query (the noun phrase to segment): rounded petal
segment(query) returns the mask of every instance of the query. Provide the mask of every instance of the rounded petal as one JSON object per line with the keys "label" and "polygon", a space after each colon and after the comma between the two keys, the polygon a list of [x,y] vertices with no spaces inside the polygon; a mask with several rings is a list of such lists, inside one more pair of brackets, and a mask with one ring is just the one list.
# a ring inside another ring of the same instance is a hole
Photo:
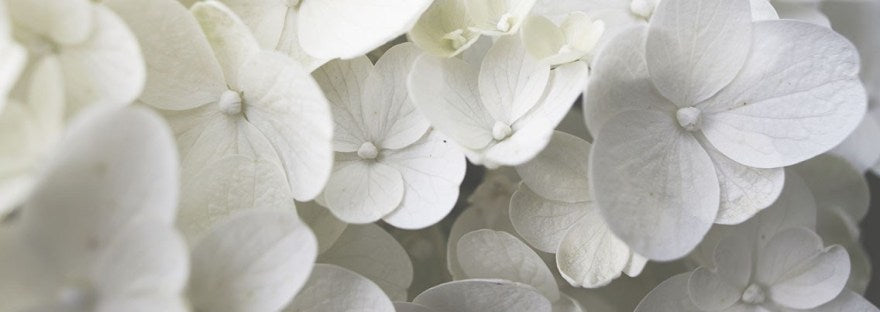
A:
{"label": "rounded petal", "polygon": [[361,55],[409,31],[420,16],[431,4],[431,0],[375,0],[368,2],[356,0],[327,0],[323,1],[306,1],[301,4],[298,23],[300,44],[305,52],[316,57],[329,59],[336,58],[348,59]]}
{"label": "rounded petal", "polygon": [[539,250],[550,253],[556,253],[560,244],[572,226],[579,222],[588,212],[590,208],[588,203],[584,202],[570,203],[546,199],[537,194],[526,185],[521,184],[510,200],[510,221],[518,234],[533,247]]}
{"label": "rounded petal", "polygon": [[831,301],[815,308],[811,311],[824,312],[875,312],[880,311],[877,307],[856,292],[845,289],[835,298]]}
{"label": "rounded petal", "polygon": [[471,28],[479,32],[489,35],[495,36],[516,33],[536,2],[536,0],[464,0],[468,12],[472,17],[474,26]]}
{"label": "rounded petal", "polygon": [[322,254],[333,246],[346,229],[348,225],[337,218],[326,208],[313,201],[314,202],[297,203],[296,208],[299,216],[303,222],[309,225],[316,237],[319,247],[318,254]]}
{"label": "rounded petal", "polygon": [[86,0],[9,0],[6,5],[8,5],[11,17],[15,23],[29,30],[48,37],[57,42],[67,45],[78,44],[87,39],[94,28],[94,5]]}
{"label": "rounded petal", "polygon": [[480,34],[467,28],[472,24],[469,15],[462,0],[435,0],[419,19],[408,35],[409,39],[426,52],[437,57],[453,57],[461,53],[473,45],[480,38]]}
{"label": "rounded petal", "polygon": [[298,218],[294,212],[274,211],[247,211],[233,216],[226,222],[217,226],[194,246],[192,252],[192,272],[189,284],[189,297],[195,309],[209,311],[278,311],[304,286],[312,269],[317,250],[317,243],[313,234]]}
{"label": "rounded petal", "polygon": [[447,240],[447,258],[446,256],[447,269],[454,279],[463,279],[467,277],[458,262],[457,249],[457,241],[464,235],[472,231],[483,229],[489,229],[514,233],[515,231],[510,221],[506,207],[510,200],[509,192],[507,196],[497,199],[504,204],[499,207],[485,207],[474,205],[467,209],[457,217],[450,230],[449,236]]}
{"label": "rounded petal", "polygon": [[413,265],[406,251],[390,234],[374,223],[365,225],[350,225],[326,252],[321,253],[316,262],[336,265],[351,270],[376,283],[392,300],[407,300],[407,291],[413,279]]}
{"label": "rounded petal", "polygon": [[335,216],[348,223],[356,223],[360,224],[374,222],[394,210],[401,202],[405,192],[403,179],[399,171],[392,167],[381,163],[357,160],[338,163],[324,190],[325,198],[328,207]]}
{"label": "rounded petal", "polygon": [[711,160],[703,148],[691,134],[682,131],[671,116],[655,111],[642,110],[622,113],[611,119],[597,136],[593,146],[589,166],[591,183],[595,200],[612,231],[639,254],[654,260],[670,260],[683,257],[697,246],[716,219],[720,197],[719,183]]}
{"label": "rounded petal", "polygon": [[779,196],[783,188],[785,177],[783,168],[762,169],[749,167],[736,162],[726,157],[707,142],[702,142],[714,164],[720,185],[720,192],[721,198],[719,210],[715,223],[722,224],[738,224],[747,220],[763,209],[771,205]]}
{"label": "rounded petal", "polygon": [[846,139],[828,153],[836,155],[845,159],[851,163],[855,168],[861,172],[865,172],[876,164],[880,162],[880,142],[874,139],[876,133],[880,133],[880,123],[869,108],[869,112],[864,117],[859,125]]}
{"label": "rounded petal", "polygon": [[621,275],[622,271],[627,265],[632,253],[627,245],[613,234],[597,209],[589,209],[579,222],[571,227],[560,242],[556,256],[557,265],[563,278],[575,287],[594,288],[605,286]]}
{"label": "rounded petal", "polygon": [[701,266],[691,273],[690,277],[687,284],[687,291],[693,304],[704,311],[722,311],[736,304],[741,298],[743,289],[729,283],[722,277],[711,270]]}
{"label": "rounded petal", "polygon": [[529,15],[523,23],[521,34],[522,40],[528,52],[534,57],[538,59],[544,59],[556,55],[567,42],[565,35],[560,28],[549,19],[541,15]]}
{"label": "rounded petal", "polygon": [[222,3],[217,1],[200,1],[193,5],[190,10],[197,21],[211,46],[214,53],[223,71],[227,84],[234,90],[244,91],[243,85],[249,77],[241,77],[240,70],[245,69],[246,63],[260,51],[260,46],[248,28],[238,16]]}
{"label": "rounded petal", "polygon": [[769,207],[762,211],[748,222],[754,222],[757,226],[756,232],[758,235],[758,246],[764,246],[776,233],[790,228],[801,227],[812,229],[816,227],[817,217],[817,210],[816,203],[806,183],[793,171],[789,169],[786,173],[786,180],[782,191],[778,199]]}
{"label": "rounded petal", "polygon": [[[294,8],[289,7],[287,3],[282,1],[256,0],[223,0],[222,2],[228,6],[251,30],[254,36],[264,49],[274,49],[279,45],[279,41],[288,27],[287,23],[289,15],[296,15]],[[294,31],[296,25],[291,26]]]}
{"label": "rounded petal", "polygon": [[478,84],[482,103],[495,120],[511,125],[534,107],[541,98],[547,88],[550,77],[550,66],[529,55],[522,43],[517,36],[506,36],[498,39],[489,50],[481,65]]}
{"label": "rounded petal", "polygon": [[517,172],[529,189],[542,197],[552,200],[569,202],[573,203],[587,201],[591,199],[587,177],[588,173],[588,163],[591,144],[577,137],[560,131],[555,131],[549,144],[538,156],[526,163],[516,167]]}
{"label": "rounded petal", "polygon": [[162,109],[177,110],[189,109],[217,101],[221,93],[227,89],[222,70],[209,44],[196,20],[178,1],[168,0],[143,1],[139,0],[108,0],[103,2],[123,19],[130,28],[140,43],[146,65],[146,82],[139,100],[151,106]]}
{"label": "rounded petal", "polygon": [[301,68],[286,56],[270,52],[261,52],[247,62],[241,73],[242,100],[249,104],[243,106],[243,113],[247,118],[273,145],[284,165],[294,198],[301,201],[314,199],[320,192],[330,175],[333,158],[332,149],[333,123],[328,103],[317,83]]}
{"label": "rounded petal", "polygon": [[573,298],[563,293],[560,293],[561,297],[558,301],[553,302],[552,309],[553,312],[583,312],[587,310],[582,307],[580,303]]}
{"label": "rounded petal", "polygon": [[683,312],[701,312],[702,310],[695,306],[692,302],[687,291],[687,286],[691,272],[686,272],[671,277],[654,288],[639,304],[634,312],[668,312],[672,311]]}
{"label": "rounded petal", "polygon": [[470,279],[450,282],[436,286],[425,291],[414,298],[413,303],[427,306],[439,312],[551,312],[551,304],[543,295],[527,285],[501,280]]}
{"label": "rounded petal", "polygon": [[693,106],[710,97],[731,82],[746,62],[752,38],[752,21],[749,1],[707,0],[697,2],[678,0],[664,0],[657,6],[651,19],[646,44],[646,59],[651,78],[660,93],[680,107],[688,107]]}
{"label": "rounded petal", "polygon": [[841,212],[841,217],[847,217],[851,223],[856,224],[866,217],[870,203],[870,191],[866,180],[863,174],[855,169],[850,163],[843,159],[826,153],[792,167],[808,186],[816,201],[816,205],[820,210]]}
{"label": "rounded petal", "polygon": [[393,211],[383,217],[384,221],[396,227],[406,229],[421,229],[437,223],[447,216],[458,200],[459,188],[464,178],[467,165],[463,154],[436,131],[431,131],[422,138],[405,149],[394,151],[390,151],[385,154],[382,162],[399,171],[403,180],[404,194],[399,206]]}
{"label": "rounded petal", "polygon": [[312,75],[323,91],[331,108],[333,120],[335,124],[333,146],[335,152],[356,152],[363,143],[369,141],[363,113],[363,109],[365,105],[363,96],[366,91],[366,80],[373,70],[373,65],[367,57],[360,57],[348,60],[335,60],[325,64],[313,72]]}
{"label": "rounded petal", "polygon": [[457,255],[459,264],[468,278],[488,278],[508,280],[533,286],[553,303],[560,298],[559,289],[551,271],[540,257],[532,249],[515,237],[504,232],[485,229],[467,233],[457,241]]}
{"label": "rounded petal", "polygon": [[316,264],[306,284],[303,288],[282,312],[301,312],[318,310],[327,311],[353,311],[378,312],[395,312],[392,302],[375,283],[353,271],[331,264]]}
{"label": "rounded petal", "polygon": [[797,21],[780,20],[755,22],[755,36],[750,57],[734,81],[717,95],[700,106],[703,111],[702,126],[703,132],[712,145],[732,160],[751,167],[762,168],[775,168],[795,164],[829,150],[840,143],[853,131],[864,116],[866,104],[865,90],[858,79],[859,63],[857,51],[845,38],[827,28]]}

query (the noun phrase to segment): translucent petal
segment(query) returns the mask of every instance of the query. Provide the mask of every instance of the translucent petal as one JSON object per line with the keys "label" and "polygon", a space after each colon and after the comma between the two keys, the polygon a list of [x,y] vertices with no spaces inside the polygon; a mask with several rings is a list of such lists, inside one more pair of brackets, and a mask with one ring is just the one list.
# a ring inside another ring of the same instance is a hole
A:
{"label": "translucent petal", "polygon": [[331,264],[316,264],[305,286],[296,296],[290,304],[281,311],[286,312],[302,312],[318,310],[331,311],[344,311],[389,312],[395,311],[392,303],[379,286],[368,279],[350,270]]}
{"label": "translucent petal", "polygon": [[324,190],[325,197],[328,207],[334,215],[345,222],[362,224],[374,222],[394,210],[402,200],[404,192],[404,184],[400,172],[394,168],[381,163],[357,160],[338,163]]}
{"label": "translucent petal", "polygon": [[436,286],[425,291],[416,297],[412,302],[429,307],[439,312],[551,312],[551,304],[547,299],[533,288],[523,284],[500,280],[470,279],[450,282]]}

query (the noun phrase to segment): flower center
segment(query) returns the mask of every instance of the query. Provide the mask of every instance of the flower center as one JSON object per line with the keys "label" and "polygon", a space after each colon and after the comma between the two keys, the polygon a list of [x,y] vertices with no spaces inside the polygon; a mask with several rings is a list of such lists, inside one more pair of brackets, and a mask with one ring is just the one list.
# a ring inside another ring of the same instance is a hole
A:
{"label": "flower center", "polygon": [[681,127],[688,131],[695,131],[699,129],[701,118],[701,113],[700,109],[693,107],[684,107],[686,108],[681,108],[676,112],[676,116],[677,120]]}
{"label": "flower center", "polygon": [[457,29],[444,35],[443,39],[450,41],[453,49],[457,50],[466,44],[468,40],[464,35],[464,29]]}
{"label": "flower center", "polygon": [[766,298],[765,293],[762,287],[756,284],[750,284],[742,294],[742,301],[749,304],[760,304],[764,302]]}
{"label": "flower center", "polygon": [[655,6],[654,2],[650,0],[633,0],[630,4],[630,9],[633,13],[646,19],[650,18],[653,13]]}
{"label": "flower center", "polygon": [[511,14],[507,13],[503,14],[496,25],[497,29],[502,32],[506,32],[510,31],[514,23],[514,18]]}
{"label": "flower center", "polygon": [[376,146],[371,142],[364,142],[358,149],[357,153],[360,158],[365,160],[374,159],[378,156],[378,150]]}
{"label": "flower center", "polygon": [[498,141],[503,140],[511,135],[512,131],[511,127],[505,123],[498,121],[497,120],[493,127],[492,132],[493,138]]}
{"label": "flower center", "polygon": [[218,102],[220,109],[223,113],[231,116],[236,115],[241,113],[242,105],[242,101],[241,97],[239,93],[231,90],[227,90],[222,93]]}

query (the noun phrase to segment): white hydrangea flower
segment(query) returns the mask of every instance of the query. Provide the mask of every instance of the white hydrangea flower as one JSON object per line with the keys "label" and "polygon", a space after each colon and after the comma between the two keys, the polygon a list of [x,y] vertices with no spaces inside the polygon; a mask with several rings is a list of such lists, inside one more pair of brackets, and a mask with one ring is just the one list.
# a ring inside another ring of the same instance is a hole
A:
{"label": "white hydrangea flower", "polygon": [[296,62],[280,53],[262,50],[246,26],[228,8],[216,1],[198,2],[188,12],[178,2],[171,0],[112,0],[106,3],[124,17],[141,41],[149,68],[146,88],[140,99],[144,103],[164,110],[176,133],[183,166],[182,177],[185,196],[181,206],[179,225],[191,240],[234,210],[251,207],[293,209],[293,199],[310,200],[318,195],[329,177],[332,164],[332,123],[328,104],[317,83]]}
{"label": "white hydrangea flower", "polygon": [[252,29],[257,40],[264,48],[282,51],[300,62],[310,72],[329,60],[338,58],[347,59],[358,57],[407,32],[430,4],[431,0],[373,0],[369,1],[349,0],[221,0],[226,4]]}
{"label": "white hydrangea flower", "polygon": [[556,126],[564,117],[588,79],[588,70],[585,63],[578,61],[551,69],[549,64],[543,63],[528,55],[520,40],[515,36],[504,36],[496,41],[483,60],[478,73],[472,65],[457,59],[442,59],[424,55],[417,60],[411,73],[408,85],[415,104],[437,130],[445,134],[463,149],[472,162],[490,167],[518,165],[531,159],[546,146]]}
{"label": "white hydrangea flower", "polygon": [[187,311],[181,295],[187,280],[188,270],[187,250],[183,241],[173,226],[178,194],[177,158],[172,135],[166,124],[155,114],[140,108],[87,110],[73,121],[33,192],[19,213],[6,222],[0,246],[0,294],[4,299],[0,304],[2,311]]}
{"label": "white hydrangea flower", "polygon": [[548,18],[556,24],[561,24],[573,12],[582,12],[593,21],[602,21],[605,29],[605,35],[600,41],[599,46],[624,29],[637,25],[644,25],[650,19],[655,7],[661,0],[539,0],[535,6],[533,13]]}
{"label": "white hydrangea flower", "polygon": [[27,49],[31,62],[36,62],[44,58],[57,58],[64,80],[63,87],[68,116],[87,105],[105,104],[126,105],[137,98],[144,86],[145,72],[144,62],[137,40],[122,20],[106,7],[88,0],[6,0],[13,25],[12,36]]}
{"label": "white hydrangea flower", "polygon": [[530,15],[524,23],[521,35],[527,50],[533,56],[552,65],[558,65],[580,60],[588,61],[592,51],[596,47],[605,31],[605,23],[599,19],[595,21],[583,12],[577,11],[571,13],[558,25],[548,18],[538,15]]}
{"label": "white hydrangea flower", "polygon": [[25,65],[27,60],[27,51],[12,38],[12,27],[5,2],[0,2],[0,113],[2,113],[6,104],[8,92],[12,89]]}
{"label": "white hydrangea flower", "polygon": [[279,311],[286,306],[297,293],[305,289],[317,255],[317,241],[309,228],[301,222],[294,211],[252,209],[234,214],[218,224],[192,245],[192,268],[187,295],[195,311],[241,312],[252,311]]}
{"label": "white hydrangea flower", "polygon": [[324,311],[355,311],[392,312],[396,311],[392,301],[388,298],[380,287],[369,279],[343,267],[329,264],[316,264],[305,286],[282,312],[306,312],[319,310]]}
{"label": "white hydrangea flower", "polygon": [[457,200],[460,183],[464,177],[466,165],[463,154],[438,133],[430,130],[430,124],[414,107],[406,89],[407,76],[420,51],[411,44],[402,44],[392,48],[379,59],[374,67],[366,57],[333,61],[315,71],[314,75],[330,101],[335,118],[334,149],[336,153],[336,164],[322,197],[327,207],[341,220],[351,223],[369,223],[381,219],[399,228],[415,229],[427,227],[439,221],[448,214]]}
{"label": "white hydrangea flower", "polygon": [[623,274],[638,276],[648,260],[634,252],[622,241],[612,234],[606,223],[593,203],[587,178],[587,167],[591,144],[574,136],[557,131],[547,148],[533,160],[515,168],[523,180],[510,202],[510,219],[518,234],[538,250],[554,254],[561,275],[573,286],[591,288],[604,286]]}
{"label": "white hydrangea flower", "polygon": [[576,312],[585,310],[573,299],[561,292],[554,276],[542,258],[524,243],[514,236],[505,232],[486,229],[482,229],[465,234],[456,242],[458,263],[464,274],[464,279],[484,278],[501,279],[531,285],[550,301],[553,306],[553,311],[560,312]]}
{"label": "white hydrangea flower", "polygon": [[636,312],[657,311],[683,312],[696,311],[742,311],[755,310],[780,311],[879,311],[857,293],[844,289],[850,270],[849,258],[845,249],[838,245],[824,247],[822,240],[817,234],[805,228],[797,227],[782,230],[772,235],[762,245],[761,238],[751,227],[744,227],[742,232],[736,232],[720,241],[714,251],[714,267],[699,267],[695,271],[674,276],[661,284],[645,297],[637,308]]}
{"label": "white hydrangea flower", "polygon": [[510,281],[495,279],[468,279],[445,283],[431,288],[423,292],[414,298],[412,303],[400,302],[394,303],[398,312],[552,312],[552,306],[548,299],[534,288],[528,285]]}
{"label": "white hydrangea flower", "polygon": [[865,91],[858,79],[858,54],[846,39],[827,28],[803,22],[778,20],[752,22],[749,3],[745,0],[688,2],[663,0],[655,11],[649,27],[636,27],[621,33],[602,50],[594,63],[592,79],[586,94],[585,114],[589,130],[595,135],[589,173],[596,201],[612,231],[638,253],[650,259],[667,260],[683,257],[698,244],[713,223],[735,224],[745,220],[773,202],[782,187],[784,176],[781,167],[797,163],[822,153],[837,145],[857,126],[865,111]]}

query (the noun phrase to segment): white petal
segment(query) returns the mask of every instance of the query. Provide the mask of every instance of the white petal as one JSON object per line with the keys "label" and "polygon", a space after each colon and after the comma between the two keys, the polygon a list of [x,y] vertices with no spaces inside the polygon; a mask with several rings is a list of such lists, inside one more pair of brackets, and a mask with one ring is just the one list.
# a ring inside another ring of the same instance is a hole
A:
{"label": "white petal", "polygon": [[831,27],[830,22],[827,16],[821,12],[819,8],[820,4],[819,2],[804,1],[800,3],[797,1],[790,2],[784,1],[775,1],[774,5],[779,13],[781,19],[785,19],[806,21],[824,27]]}
{"label": "white petal", "polygon": [[686,255],[700,242],[715,220],[719,205],[719,184],[711,159],[693,136],[683,131],[670,116],[656,111],[642,110],[622,113],[611,119],[597,136],[592,149],[590,165],[590,181],[593,187],[593,195],[612,231],[638,253],[650,259],[659,260],[672,260]]}
{"label": "white petal", "polygon": [[570,203],[546,199],[537,194],[522,183],[510,200],[510,221],[519,235],[531,245],[539,250],[550,253],[556,253],[560,243],[571,227],[580,221],[588,212],[590,208],[588,203],[582,202]]}
{"label": "white petal", "polygon": [[176,1],[170,0],[143,1],[137,0],[108,0],[103,3],[113,10],[125,21],[139,41],[147,67],[145,88],[139,100],[151,106],[163,109],[182,110],[192,108],[217,101],[221,93],[227,89],[222,70],[198,24],[189,12]]}
{"label": "white petal", "polygon": [[133,220],[152,220],[165,224],[172,224],[178,199],[178,163],[171,133],[160,117],[149,111],[139,108],[115,109],[89,110],[73,121],[26,206],[21,216],[26,235],[31,242],[51,250],[46,256],[64,261],[86,263],[95,257],[97,251],[106,246]]}
{"label": "white petal", "polygon": [[839,212],[852,223],[856,224],[866,217],[870,203],[870,192],[865,176],[843,159],[829,154],[825,154],[796,165],[793,168],[808,186],[816,201],[816,206],[822,210]]}
{"label": "white petal", "polygon": [[715,94],[734,79],[749,55],[749,48],[752,37],[752,22],[749,1],[709,0],[694,2],[678,0],[660,1],[651,19],[646,44],[646,58],[652,80],[660,93],[680,107],[693,106]]}
{"label": "white petal", "polygon": [[401,203],[404,192],[404,185],[402,177],[398,170],[382,163],[359,160],[338,163],[324,190],[325,197],[328,207],[335,216],[348,223],[371,223],[381,218],[395,209]]}
{"label": "white petal", "polygon": [[413,104],[407,89],[407,79],[415,60],[422,53],[414,44],[405,43],[390,48],[377,62],[375,67],[366,80],[364,85],[363,102],[363,111],[366,128],[373,142],[386,149],[398,149],[406,147],[418,140],[424,135],[430,126],[428,120],[419,113]]}
{"label": "white petal", "polygon": [[451,282],[439,285],[424,291],[413,300],[414,303],[429,307],[439,312],[551,312],[551,304],[543,295],[527,285],[501,280],[490,280],[472,279]]}
{"label": "white petal", "polygon": [[319,247],[318,253],[321,254],[331,248],[336,240],[340,237],[347,228],[347,224],[338,219],[326,208],[313,201],[314,202],[296,203],[296,209],[301,220],[311,228],[317,239]]}
{"label": "white petal", "polygon": [[480,38],[480,34],[469,29],[472,23],[463,0],[435,0],[418,21],[408,35],[409,39],[426,52],[438,57],[452,57],[461,53],[475,43]]}
{"label": "white petal", "polygon": [[[0,5],[0,35],[0,112],[2,112],[7,100],[8,92],[11,90],[25,66],[28,57],[26,49],[13,40],[11,30],[12,26],[6,3]],[[76,3],[74,1],[69,3]]]}
{"label": "white petal", "polygon": [[668,279],[657,286],[641,301],[634,312],[698,312],[703,311],[692,304],[687,291],[687,286],[690,274],[691,273],[687,272],[676,275]]}
{"label": "white petal", "polygon": [[769,20],[775,20],[779,19],[778,13],[769,0],[750,0],[751,11],[752,21]]}
{"label": "white petal", "polygon": [[413,279],[413,265],[408,255],[401,245],[389,234],[375,223],[365,225],[349,225],[332,247],[320,255],[317,262],[337,265],[353,271],[374,282],[393,300],[407,300],[407,291]]}
{"label": "white petal", "polygon": [[769,207],[762,211],[749,221],[755,223],[757,227],[756,232],[758,235],[758,247],[763,246],[777,233],[784,230],[796,227],[802,227],[812,229],[816,227],[817,213],[816,203],[806,183],[794,171],[790,170],[785,173],[786,180],[782,191],[778,199]]}
{"label": "white petal", "polygon": [[586,210],[586,214],[581,218],[579,222],[571,227],[560,243],[556,257],[556,261],[561,274],[573,287],[595,288],[607,285],[614,279],[620,276],[629,261],[631,252],[628,246],[613,234],[596,208]]}
{"label": "white petal", "polygon": [[821,239],[814,233],[804,228],[793,228],[779,233],[771,239],[758,255],[756,269],[756,277],[758,282],[768,285],[769,298],[781,305],[797,309],[810,309],[834,299],[842,291],[850,274],[850,264],[848,255],[845,249],[837,245],[823,249]]}
{"label": "white petal", "polygon": [[379,287],[368,279],[354,272],[341,267],[329,264],[316,264],[308,281],[304,287],[283,311],[284,312],[330,311],[395,312],[392,302]]}
{"label": "white petal", "polygon": [[394,302],[395,311],[400,312],[437,312],[432,309],[422,305],[406,302]]}
{"label": "white petal", "polygon": [[711,270],[701,266],[691,273],[687,286],[687,291],[693,304],[704,311],[722,311],[732,306],[740,300],[744,289],[731,284],[722,277]]}
{"label": "white petal", "polygon": [[301,223],[295,213],[279,211],[247,211],[236,215],[217,227],[195,245],[192,251],[192,273],[189,285],[189,297],[195,309],[209,311],[276,311],[282,308],[306,282],[313,265],[317,249],[317,242],[308,227]]}
{"label": "white petal", "polygon": [[299,12],[299,31],[298,36],[304,51],[318,58],[338,58],[347,59],[361,55],[383,44],[408,31],[432,2],[428,0],[374,0],[367,3],[359,0],[327,0],[323,1],[306,1],[302,3]]}
{"label": "white petal", "polygon": [[511,199],[509,193],[498,200],[500,202],[498,206],[487,207],[476,205],[471,206],[458,216],[452,226],[447,242],[447,255],[446,260],[448,270],[454,279],[463,279],[467,277],[458,262],[457,251],[457,241],[464,235],[472,231],[483,229],[489,229],[511,233],[516,232],[511,224],[506,207]]}
{"label": "white petal", "polygon": [[869,108],[869,112],[864,117],[861,122],[851,134],[840,144],[830,151],[830,153],[844,158],[850,162],[855,168],[861,172],[865,172],[880,161],[880,142],[874,139],[875,134],[880,132],[880,123],[874,116]]}
{"label": "white petal", "polygon": [[94,104],[106,104],[125,105],[136,99],[143,89],[146,77],[146,69],[137,39],[120,18],[109,9],[97,4],[94,8],[94,30],[85,42],[72,46],[67,46],[61,49],[58,57],[62,65],[65,78],[66,94],[70,102],[67,104],[75,109]]}
{"label": "white petal", "polygon": [[459,187],[465,176],[466,163],[464,155],[441,135],[435,131],[431,131],[422,138],[405,149],[394,151],[390,151],[384,156],[382,162],[399,171],[403,180],[404,192],[402,201],[396,209],[383,217],[384,221],[396,227],[406,229],[417,229],[424,228],[439,222],[450,213],[458,199]]}
{"label": "white petal", "polygon": [[468,278],[488,278],[508,280],[533,286],[552,302],[560,298],[559,290],[553,275],[542,259],[530,248],[514,236],[504,232],[485,229],[467,233],[457,241],[457,255],[459,264]]}
{"label": "white petal", "polygon": [[714,164],[720,185],[720,194],[721,198],[719,210],[715,223],[722,224],[737,224],[742,223],[773,203],[781,192],[784,184],[785,177],[783,168],[760,169],[742,165],[728,158],[718,151],[707,142],[702,142]]}
{"label": "white petal", "polygon": [[573,202],[581,202],[590,200],[589,187],[587,178],[588,172],[588,156],[590,152],[591,144],[572,135],[559,131],[555,131],[549,144],[538,156],[526,163],[516,167],[517,172],[528,187],[536,193],[545,198],[558,201]]}
{"label": "white petal", "polygon": [[550,74],[550,66],[541,62],[528,54],[519,38],[515,36],[506,36],[498,39],[489,50],[480,67],[479,82],[480,95],[483,104],[495,120],[503,122],[509,125],[516,121],[533,107],[534,107],[543,94],[548,85]]}
{"label": "white petal", "polygon": [[[288,16],[297,14],[292,7],[291,9],[286,2],[282,1],[260,0],[222,0],[251,30],[254,36],[263,48],[270,50],[275,49],[279,44],[279,39],[283,38],[282,32],[287,29],[286,21],[288,21]],[[291,25],[294,30],[296,25]]]}
{"label": "white petal", "polygon": [[286,56],[269,52],[262,52],[245,63],[246,70],[241,71],[242,100],[249,105],[243,106],[243,112],[251,123],[262,132],[275,148],[285,167],[294,198],[301,201],[310,200],[318,195],[329,177],[333,159],[332,148],[333,126],[332,119],[327,101],[316,82],[301,68]]}
{"label": "white petal", "polygon": [[582,307],[580,303],[579,303],[573,298],[561,292],[561,298],[555,302],[553,302],[552,309],[553,312],[583,312],[587,310]]}
{"label": "white petal", "polygon": [[48,37],[55,41],[67,45],[78,44],[85,40],[94,29],[94,6],[88,0],[8,0],[7,4],[10,12],[10,16],[18,26]]}
{"label": "white petal", "polygon": [[[745,165],[761,168],[770,168],[786,166],[805,160],[831,149],[845,139],[860,122],[865,112],[865,91],[858,80],[858,53],[846,39],[827,28],[806,23],[787,20],[755,22],[755,37],[750,58],[737,77],[727,88],[701,106],[704,112],[702,123],[703,132],[711,143],[728,157]],[[792,41],[793,36],[804,40]]]}
{"label": "white petal", "polygon": [[584,112],[586,123],[590,133],[594,136],[600,132],[606,121],[621,112],[634,109],[652,109],[666,111],[673,114],[675,105],[658,93],[651,80],[645,60],[645,38],[648,28],[640,25],[626,29],[610,41],[597,54],[592,65],[591,77],[584,96]]}
{"label": "white petal", "polygon": [[870,302],[857,293],[850,290],[843,290],[836,298],[829,302],[813,309],[810,311],[823,312],[875,312],[880,310]]}
{"label": "white petal", "polygon": [[528,52],[534,57],[538,59],[544,59],[552,56],[558,53],[562,47],[566,44],[566,39],[565,35],[560,28],[549,19],[541,15],[529,15],[523,24],[521,35],[523,42]]}
{"label": "white petal", "polygon": [[422,55],[416,62],[408,79],[408,87],[414,103],[419,110],[431,123],[434,128],[443,133],[464,147],[476,150],[484,148],[493,140],[492,129],[495,121],[481,103],[478,89],[477,72],[473,67],[458,59],[441,59],[426,55]]}
{"label": "white petal", "polygon": [[495,36],[507,34],[516,33],[536,2],[536,0],[464,0],[468,13],[472,16],[474,25],[472,29],[486,34]]}
{"label": "white petal", "polygon": [[333,58],[318,57],[308,54],[303,48],[300,42],[299,36],[300,22],[300,15],[294,10],[287,8],[288,13],[284,22],[284,27],[280,38],[277,43],[273,46],[275,50],[285,53],[302,65],[308,71],[312,71],[331,60]]}
{"label": "white petal", "polygon": [[261,50],[258,43],[245,24],[228,7],[217,1],[201,1],[194,4],[190,9],[208,40],[223,71],[227,83],[233,90],[243,90],[242,84],[247,82],[247,78],[241,77],[240,70],[245,69],[246,63]]}
{"label": "white petal", "polygon": [[363,96],[366,91],[366,81],[373,69],[373,65],[367,57],[360,57],[348,60],[335,60],[327,63],[315,70],[312,74],[324,93],[330,105],[335,125],[334,132],[334,151],[343,152],[356,152],[361,145],[368,140],[363,112],[364,100]]}
{"label": "white petal", "polygon": [[713,254],[714,263],[713,267],[701,267],[692,272],[688,285],[688,292],[693,303],[697,306],[707,311],[720,311],[730,307],[739,302],[750,281],[752,272],[754,244],[752,232],[741,235],[734,233],[722,239],[717,245]]}
{"label": "white petal", "polygon": [[626,266],[623,270],[623,273],[631,277],[636,277],[640,275],[647,265],[648,259],[642,256],[632,252],[630,258]]}

